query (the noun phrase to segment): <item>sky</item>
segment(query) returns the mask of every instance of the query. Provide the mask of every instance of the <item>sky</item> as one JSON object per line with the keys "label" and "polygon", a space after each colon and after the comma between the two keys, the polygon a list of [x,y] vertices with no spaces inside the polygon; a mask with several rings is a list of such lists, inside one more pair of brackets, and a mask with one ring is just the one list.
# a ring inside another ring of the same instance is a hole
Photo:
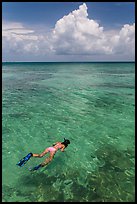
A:
{"label": "sky", "polygon": [[2,2],[2,61],[43,61],[47,62],[52,61],[54,62],[59,61],[130,61],[135,61],[135,2]]}

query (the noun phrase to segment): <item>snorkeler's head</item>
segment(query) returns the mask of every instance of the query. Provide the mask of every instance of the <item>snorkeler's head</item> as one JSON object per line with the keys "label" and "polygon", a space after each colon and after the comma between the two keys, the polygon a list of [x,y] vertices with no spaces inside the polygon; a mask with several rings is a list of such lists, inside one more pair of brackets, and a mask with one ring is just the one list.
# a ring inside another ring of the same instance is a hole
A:
{"label": "snorkeler's head", "polygon": [[69,140],[64,138],[64,142],[60,143],[63,144],[65,145],[65,147],[69,146],[67,145],[71,143],[70,142]]}

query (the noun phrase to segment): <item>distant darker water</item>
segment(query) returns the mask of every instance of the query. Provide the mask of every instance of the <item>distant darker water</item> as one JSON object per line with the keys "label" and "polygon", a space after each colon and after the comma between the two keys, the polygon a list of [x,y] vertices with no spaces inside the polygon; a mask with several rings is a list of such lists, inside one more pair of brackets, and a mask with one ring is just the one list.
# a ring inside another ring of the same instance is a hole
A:
{"label": "distant darker water", "polygon": [[[2,180],[3,202],[47,202],[51,201],[56,202],[78,201],[83,202],[131,202],[135,201],[135,123],[135,63],[107,63],[102,63],[3,63],[2,66]],[[29,152],[38,153],[42,152],[46,147],[50,146],[57,141],[63,141],[64,137],[69,139],[71,143],[66,149],[64,153],[57,152],[53,161],[46,167],[34,173],[29,173],[28,167],[37,165],[46,158],[31,158],[23,168],[18,168],[15,164]]]}

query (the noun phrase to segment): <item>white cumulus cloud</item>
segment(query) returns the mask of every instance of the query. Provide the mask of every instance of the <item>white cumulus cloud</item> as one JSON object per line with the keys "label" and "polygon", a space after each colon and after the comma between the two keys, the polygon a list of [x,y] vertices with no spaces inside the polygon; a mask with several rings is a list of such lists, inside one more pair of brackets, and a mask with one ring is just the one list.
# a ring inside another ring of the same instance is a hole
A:
{"label": "white cumulus cloud", "polygon": [[72,12],[68,15],[57,21],[52,35],[54,48],[58,54],[62,53],[67,54],[108,54],[115,54],[120,52],[124,54],[128,52],[129,54],[129,49],[132,50],[130,54],[134,54],[135,34],[135,24],[131,25],[123,25],[122,29],[118,32],[118,31],[111,32],[111,31],[107,32],[103,30],[105,29],[101,26],[94,20],[88,18],[87,7],[85,3],[79,7],[79,9]]}
{"label": "white cumulus cloud", "polygon": [[68,15],[63,17],[62,19],[58,20],[53,31],[52,35],[54,47],[57,53],[72,54],[91,54],[97,52],[105,51],[106,53],[106,48],[104,47],[100,47],[100,42],[103,44],[105,41],[105,37],[103,31],[103,27],[99,26],[99,25],[95,20],[91,20],[88,18],[87,7],[85,3],[83,5],[79,6],[79,9],[72,12]]}
{"label": "white cumulus cloud", "polygon": [[134,25],[125,24],[119,32],[119,33],[113,36],[111,36],[111,41],[112,45],[113,53],[120,53],[134,55],[135,51],[135,23],[132,24]]}
{"label": "white cumulus cloud", "polygon": [[120,31],[116,30],[105,31],[104,27],[99,24],[96,20],[89,19],[88,14],[88,10],[87,6],[84,2],[78,9],[71,12],[67,15],[64,16],[56,22],[55,27],[47,33],[40,33],[34,29],[29,29],[20,23],[13,22],[13,23],[4,21],[2,25],[2,37],[3,35],[2,45],[4,53],[12,51],[12,52],[25,53],[30,53],[34,55],[44,55],[48,54],[61,55],[104,55],[112,56],[114,55],[129,56],[129,58],[133,59],[135,54],[135,23],[131,25],[127,24],[123,25]]}

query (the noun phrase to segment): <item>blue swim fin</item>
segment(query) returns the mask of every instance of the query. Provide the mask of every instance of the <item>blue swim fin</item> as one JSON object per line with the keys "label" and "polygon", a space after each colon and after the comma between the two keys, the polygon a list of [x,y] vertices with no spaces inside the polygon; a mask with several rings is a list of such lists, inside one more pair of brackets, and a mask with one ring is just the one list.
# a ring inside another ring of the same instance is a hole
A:
{"label": "blue swim fin", "polygon": [[28,170],[33,171],[40,169],[38,168],[42,167],[40,163],[39,165],[38,165],[31,169]]}
{"label": "blue swim fin", "polygon": [[31,158],[33,154],[31,153],[29,153],[29,154],[19,161],[16,165],[20,166],[20,167],[24,166],[25,163]]}

